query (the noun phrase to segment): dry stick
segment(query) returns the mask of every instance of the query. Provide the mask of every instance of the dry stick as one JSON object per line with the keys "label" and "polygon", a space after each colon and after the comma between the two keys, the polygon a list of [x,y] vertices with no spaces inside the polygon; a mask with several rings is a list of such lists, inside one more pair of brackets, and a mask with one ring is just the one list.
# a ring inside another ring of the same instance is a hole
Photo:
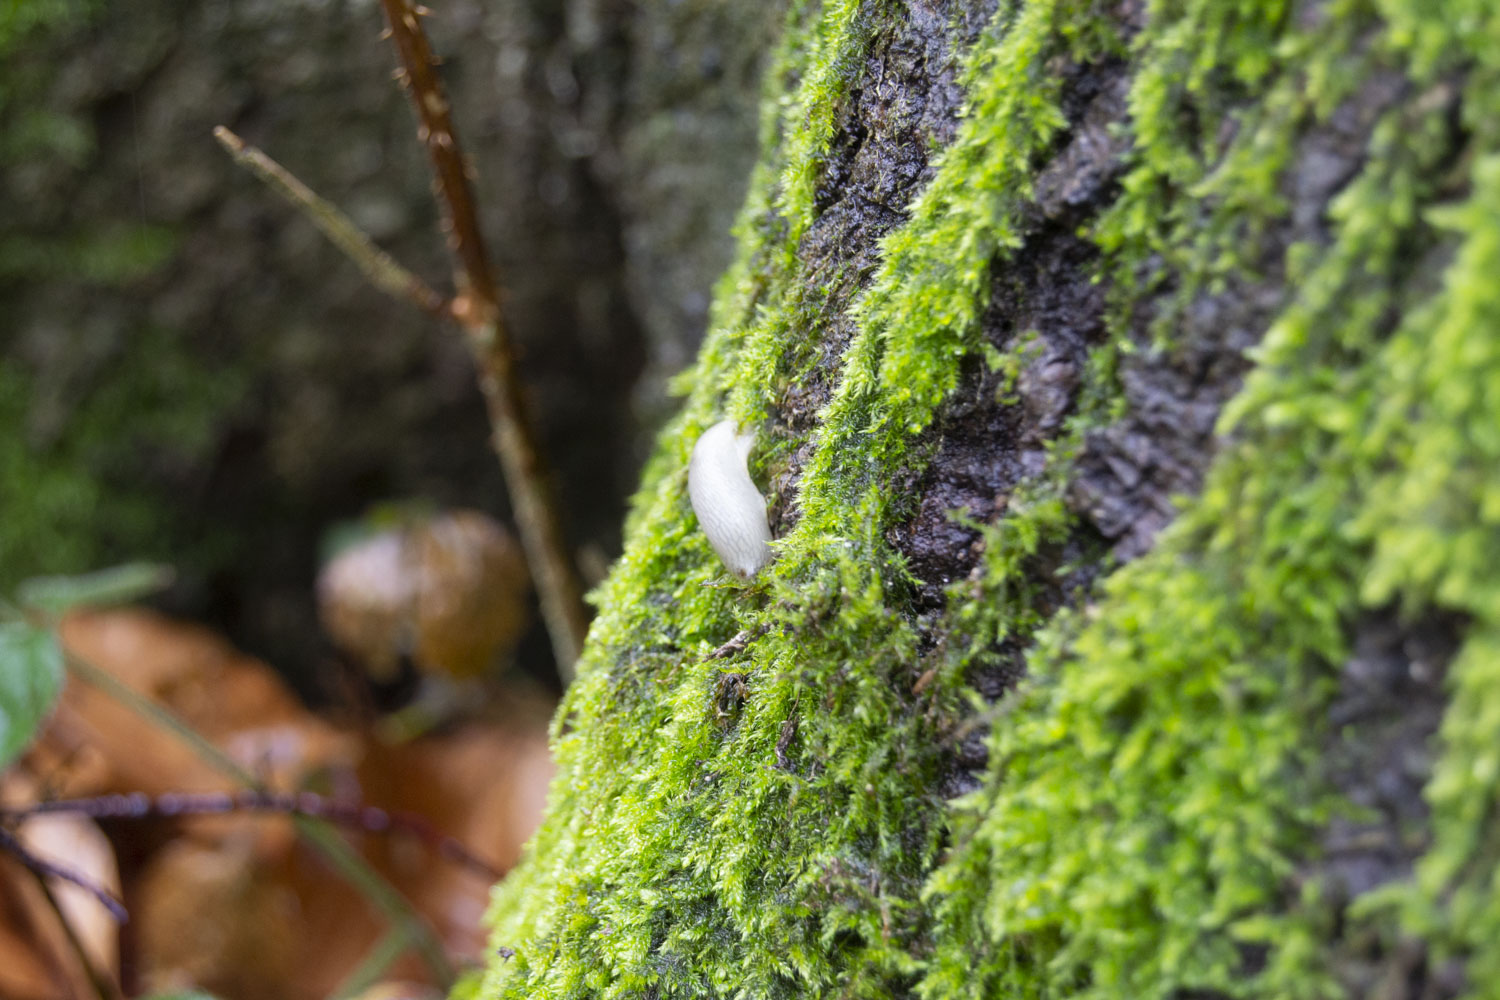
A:
{"label": "dry stick", "polygon": [[380,0],[401,65],[396,77],[411,95],[419,120],[418,136],[428,149],[440,198],[449,247],[455,258],[460,294],[453,304],[453,317],[463,326],[476,362],[523,547],[536,585],[561,677],[570,680],[589,623],[580,584],[562,532],[548,478],[523,401],[514,350],[501,318],[497,285],[488,260],[469,183],[469,170],[452,127],[450,106],[435,68],[437,62],[418,19],[427,12],[406,0]]}
{"label": "dry stick", "polygon": [[448,307],[445,297],[408,271],[382,250],[339,209],[319,196],[283,167],[260,150],[248,144],[222,124],[214,129],[214,137],[239,165],[244,167],[302,211],[324,234],[352,260],[376,287],[394,297],[407,299],[428,313],[445,317]]}
{"label": "dry stick", "polygon": [[475,872],[493,882],[503,874],[455,839],[439,832],[421,815],[335,801],[308,791],[291,794],[256,789],[242,792],[202,793],[166,793],[154,798],[143,793],[114,794],[74,799],[48,800],[0,810],[0,820],[20,820],[36,815],[56,813],[85,816],[92,819],[117,819],[178,818],[248,812],[263,812],[307,817],[349,826],[366,833],[404,832],[413,836],[445,859]]}

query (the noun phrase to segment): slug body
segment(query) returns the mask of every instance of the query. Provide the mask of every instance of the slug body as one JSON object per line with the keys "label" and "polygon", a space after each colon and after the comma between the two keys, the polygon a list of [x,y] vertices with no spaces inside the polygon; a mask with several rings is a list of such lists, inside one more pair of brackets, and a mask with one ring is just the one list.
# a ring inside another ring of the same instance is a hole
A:
{"label": "slug body", "polygon": [[706,430],[695,444],[688,471],[688,482],[691,504],[712,547],[729,570],[744,579],[752,577],[771,560],[770,533],[764,499],[749,476],[746,460],[755,440],[755,433],[739,434],[733,421],[725,420]]}

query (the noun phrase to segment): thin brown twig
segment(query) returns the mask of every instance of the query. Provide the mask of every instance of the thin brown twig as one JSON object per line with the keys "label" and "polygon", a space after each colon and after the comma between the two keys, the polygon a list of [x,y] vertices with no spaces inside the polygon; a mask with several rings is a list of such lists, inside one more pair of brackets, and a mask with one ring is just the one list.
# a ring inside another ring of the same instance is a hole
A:
{"label": "thin brown twig", "polygon": [[227,127],[220,125],[214,129],[214,137],[238,165],[244,167],[301,211],[354,263],[376,287],[394,297],[406,299],[430,314],[444,316],[450,311],[447,299],[385,253],[337,207],[324,199],[260,149],[249,145]]}
{"label": "thin brown twig", "polygon": [[563,535],[545,464],[536,446],[531,420],[524,404],[513,345],[501,318],[498,288],[486,251],[469,182],[470,170],[454,132],[449,101],[436,70],[437,63],[419,20],[426,11],[407,0],[381,0],[391,38],[401,63],[396,76],[410,94],[419,118],[418,136],[429,152],[460,293],[453,303],[453,315],[466,332],[477,366],[522,543],[536,586],[560,674],[569,681],[587,629],[588,619],[578,575]]}
{"label": "thin brown twig", "polygon": [[440,197],[449,247],[459,263],[458,275],[467,281],[467,290],[479,307],[497,308],[498,298],[469,182],[470,169],[460,149],[451,118],[451,107],[436,69],[436,61],[420,21],[426,10],[406,0],[381,0],[388,27],[388,35],[396,49],[401,64],[395,77],[412,96],[419,117],[418,138],[428,148]]}
{"label": "thin brown twig", "polygon": [[238,792],[204,793],[168,793],[154,797],[141,793],[107,795],[74,799],[47,800],[0,810],[0,819],[19,820],[33,815],[63,813],[98,819],[123,819],[174,818],[228,814],[238,812],[263,812],[310,817],[352,827],[366,833],[402,832],[412,835],[441,856],[494,882],[503,874],[450,835],[442,834],[420,815],[337,801],[309,792],[287,794],[257,789]]}
{"label": "thin brown twig", "polygon": [[8,853],[29,870],[43,876],[59,879],[77,886],[96,899],[118,923],[128,923],[128,913],[122,903],[106,890],[85,876],[65,866],[49,861],[34,854],[17,838],[5,829],[0,828],[0,849]]}

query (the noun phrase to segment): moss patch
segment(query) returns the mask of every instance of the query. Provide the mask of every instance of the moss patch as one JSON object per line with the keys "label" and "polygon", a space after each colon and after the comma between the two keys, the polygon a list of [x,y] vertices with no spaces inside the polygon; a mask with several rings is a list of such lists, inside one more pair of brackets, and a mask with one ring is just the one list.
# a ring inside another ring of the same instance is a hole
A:
{"label": "moss patch", "polygon": [[[769,83],[765,154],[740,228],[741,258],[721,285],[712,336],[682,385],[688,402],[661,439],[630,519],[626,555],[597,596],[601,612],[556,729],[561,772],[531,858],[499,888],[491,912],[496,942],[516,952],[490,970],[486,996],[1010,996],[1341,996],[1330,953],[1339,934],[1317,883],[1294,878],[1341,803],[1319,758],[1337,671],[1362,608],[1458,612],[1473,623],[1452,671],[1455,694],[1433,790],[1434,842],[1416,880],[1361,899],[1351,925],[1416,932],[1468,962],[1476,989],[1496,980],[1495,808],[1497,561],[1500,336],[1500,198],[1495,17],[1477,4],[1331,2],[1305,10],[1267,3],[1153,2],[1134,38],[1104,4],[1038,0],[1003,4],[967,57],[963,122],[855,300],[832,304],[802,267],[837,110],[897,10],[880,3],[796,7]],[[975,577],[949,588],[941,621],[916,615],[918,586],[889,533],[913,517],[912,497],[888,486],[914,480],[937,450],[931,435],[978,356],[1018,377],[1028,364],[1025,329],[985,348],[980,324],[996,266],[1024,250],[1037,225],[1038,177],[1070,126],[1064,79],[1126,55],[1132,146],[1113,206],[1089,228],[1110,288],[1109,341],[1094,350],[1069,421],[989,524]],[[1280,291],[1251,376],[1218,425],[1226,441],[1199,494],[1147,554],[1109,576],[1084,607],[1058,612],[1057,557],[1086,514],[1069,490],[1090,435],[1125,417],[1134,398],[1118,379],[1120,357],[1171,351],[1205,296],[1234,295],[1253,280]],[[817,343],[838,343],[838,382],[813,422],[777,421],[755,460],[787,492],[777,562],[751,587],[727,585],[685,502],[685,464],[693,440],[723,413],[758,426],[795,395]],[[1402,80],[1369,133],[1362,164],[1322,215],[1295,225],[1297,141],[1385,74]],[[1026,646],[1030,680],[991,710],[964,694],[987,659]],[[958,745],[990,723],[988,769],[956,808],[944,800]],[[705,656],[743,628],[762,634],[723,663]]]}
{"label": "moss patch", "polygon": [[[198,361],[165,333],[146,329],[129,338],[122,351],[84,366],[72,384],[38,384],[22,364],[0,359],[0,508],[6,510],[4,531],[0,531],[0,585],[12,586],[20,579],[49,572],[80,572],[105,562],[134,557],[168,558],[181,552],[189,533],[181,517],[169,528],[158,491],[128,484],[135,482],[147,454],[153,474],[172,482],[212,445],[212,421],[243,393],[244,378],[232,372],[205,373]],[[193,539],[200,554],[226,545],[228,538],[200,535]]]}

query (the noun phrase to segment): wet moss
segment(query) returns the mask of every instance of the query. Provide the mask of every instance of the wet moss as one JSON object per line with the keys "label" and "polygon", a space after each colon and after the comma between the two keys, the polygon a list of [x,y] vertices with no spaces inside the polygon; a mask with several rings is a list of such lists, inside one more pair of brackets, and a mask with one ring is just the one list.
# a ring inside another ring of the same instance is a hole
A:
{"label": "wet moss", "polygon": [[[895,10],[880,4],[796,5],[768,85],[764,153],[739,230],[741,257],[720,286],[713,330],[635,498],[625,556],[596,595],[600,613],[555,730],[560,773],[531,857],[496,891],[493,940],[516,953],[489,970],[485,996],[1309,996],[1343,995],[1333,944],[1359,926],[1386,940],[1407,932],[1466,962],[1476,996],[1498,978],[1496,684],[1500,359],[1500,185],[1498,17],[1477,2],[1276,4],[1157,0],[1136,32],[1103,3],[1004,2],[966,57],[964,117],[901,225],[880,240],[878,269],[836,318],[798,252],[818,213],[814,191],[838,109]],[[951,585],[940,619],[913,613],[914,579],[888,533],[911,514],[911,498],[891,491],[933,459],[931,431],[978,357],[1000,372],[1025,367],[1028,330],[988,345],[979,330],[996,264],[1026,250],[1039,169],[1069,128],[1064,71],[1126,58],[1130,148],[1105,211],[1085,224],[1109,290],[1109,341],[1096,347],[1068,424],[980,536],[984,552],[971,578]],[[1201,488],[1150,550],[1064,602],[1037,600],[1068,567],[1037,557],[1082,523],[1067,494],[1082,443],[1129,408],[1118,359],[1173,348],[1195,303],[1253,277],[1280,291],[1248,378],[1219,421],[1221,445]],[[1437,609],[1469,621],[1433,780],[1431,846],[1415,872],[1335,914],[1319,879],[1304,877],[1322,828],[1352,807],[1335,792],[1319,753],[1354,621],[1374,608],[1412,617]],[[776,563],[749,587],[726,582],[686,503],[684,469],[695,436],[724,414],[771,429],[755,470],[790,491]],[[1366,134],[1358,168],[1308,225],[1289,228],[1297,141],[1382,77],[1401,80]],[[830,397],[806,427],[774,418],[809,370],[788,342],[819,343],[839,320],[852,324]],[[976,669],[1006,645],[1026,649],[1028,680],[993,706],[966,690]],[[956,748],[976,726],[989,726],[988,761],[969,796],[945,800]],[[708,654],[743,629],[757,638],[726,661]]]}
{"label": "wet moss", "polygon": [[[162,512],[162,493],[139,482],[143,465],[169,479],[183,462],[204,458],[211,444],[208,428],[241,394],[244,376],[207,368],[157,324],[141,323],[119,331],[114,312],[102,306],[96,319],[84,329],[48,328],[24,346],[16,332],[26,314],[9,293],[65,279],[71,290],[99,299],[156,277],[181,248],[180,232],[174,227],[137,222],[101,225],[40,236],[17,220],[35,208],[20,191],[10,191],[11,170],[81,169],[96,151],[95,127],[85,116],[52,109],[45,98],[54,86],[55,63],[38,55],[93,24],[102,7],[95,0],[48,0],[6,5],[0,12],[0,59],[7,66],[0,83],[0,116],[8,124],[0,138],[0,168],[15,209],[0,225],[0,289],[10,307],[0,323],[0,489],[0,587],[43,573],[78,572],[130,557],[168,558],[183,553],[185,538],[174,530],[174,511]],[[53,363],[53,378],[37,378],[38,358]],[[223,538],[198,541],[201,552],[222,544]]]}
{"label": "wet moss", "polygon": [[[200,361],[162,330],[136,330],[121,350],[109,359],[109,378],[97,380],[85,369],[77,384],[39,387],[23,364],[0,359],[0,506],[6,511],[4,529],[0,531],[0,583],[13,586],[18,580],[46,572],[80,572],[108,561],[132,557],[169,558],[183,553],[186,532],[162,508],[160,493],[135,483],[146,454],[152,470],[165,478],[177,477],[181,467],[200,460],[211,447],[213,418],[230,408],[244,391],[245,376],[232,370],[205,372]],[[221,533],[192,537],[198,555],[227,551],[230,539]]]}

